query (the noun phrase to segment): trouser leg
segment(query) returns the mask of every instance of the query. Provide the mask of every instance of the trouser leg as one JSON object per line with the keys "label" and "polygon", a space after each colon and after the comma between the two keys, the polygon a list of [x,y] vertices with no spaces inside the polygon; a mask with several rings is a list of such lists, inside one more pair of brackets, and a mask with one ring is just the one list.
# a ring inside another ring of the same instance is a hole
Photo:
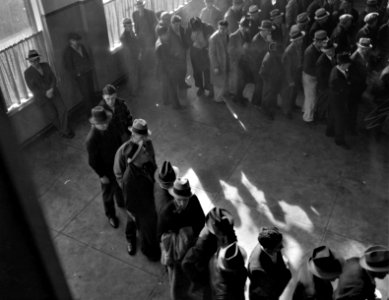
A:
{"label": "trouser leg", "polygon": [[101,183],[102,193],[103,203],[106,216],[109,218],[115,217],[116,215],[114,200],[114,185],[111,180],[110,183],[105,184]]}
{"label": "trouser leg", "polygon": [[160,259],[160,248],[159,243],[157,239],[157,216],[155,212],[155,207],[150,207],[150,210],[138,216],[137,223],[140,235],[141,243],[141,249],[142,253],[151,259]]}
{"label": "trouser leg", "polygon": [[316,77],[303,73],[303,83],[304,93],[303,116],[303,120],[306,122],[310,122],[314,121],[314,113],[316,102],[316,93],[317,81]]}
{"label": "trouser leg", "polygon": [[127,212],[127,222],[125,232],[127,242],[131,243],[136,241],[136,229],[137,229],[135,217],[128,211]]}
{"label": "trouser leg", "polygon": [[58,130],[62,133],[66,134],[70,131],[68,123],[68,114],[66,106],[65,106],[62,98],[59,93],[58,96],[57,94],[53,99],[53,103],[57,112],[59,126]]}
{"label": "trouser leg", "polygon": [[110,178],[111,183],[112,181],[114,197],[116,201],[117,206],[121,208],[124,208],[125,204],[124,205],[124,200],[123,193],[116,180],[116,178]]}

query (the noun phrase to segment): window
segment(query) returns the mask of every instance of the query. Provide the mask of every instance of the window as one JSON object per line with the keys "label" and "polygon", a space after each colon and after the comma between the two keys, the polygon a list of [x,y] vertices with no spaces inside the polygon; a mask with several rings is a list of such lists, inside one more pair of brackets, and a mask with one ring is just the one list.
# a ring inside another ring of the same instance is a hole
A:
{"label": "window", "polygon": [[[120,36],[123,30],[122,25],[122,20],[127,17],[132,18],[132,14],[135,9],[136,0],[102,0],[104,5],[105,14],[110,47],[111,52],[112,51],[117,48],[121,45],[120,40]],[[185,4],[185,0],[150,0],[146,2],[146,8],[151,9],[156,12],[161,11],[173,11],[181,5]]]}
{"label": "window", "polygon": [[6,108],[9,111],[19,106],[30,99],[32,95],[28,89],[24,79],[24,71],[28,66],[26,59],[29,50],[35,49],[46,59],[47,55],[42,32],[38,29],[42,27],[35,21],[35,13],[37,9],[36,1],[20,0],[5,0],[0,11],[0,85],[4,98]]}

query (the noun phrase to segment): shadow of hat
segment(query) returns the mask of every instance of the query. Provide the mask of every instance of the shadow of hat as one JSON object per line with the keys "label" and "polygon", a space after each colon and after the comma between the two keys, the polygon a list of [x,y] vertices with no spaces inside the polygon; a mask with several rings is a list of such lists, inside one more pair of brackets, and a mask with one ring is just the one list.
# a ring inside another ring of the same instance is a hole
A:
{"label": "shadow of hat", "polygon": [[109,123],[112,117],[112,113],[110,111],[106,110],[101,106],[97,106],[91,109],[91,117],[88,121],[92,124],[105,124]]}
{"label": "shadow of hat", "polygon": [[321,246],[314,249],[312,255],[309,260],[309,267],[312,273],[316,276],[322,279],[327,280],[332,280],[336,278],[341,274],[344,261],[343,259],[337,256],[326,246]]}
{"label": "shadow of hat", "polygon": [[389,249],[383,246],[377,245],[376,246],[372,246],[367,249],[366,250],[364,254],[360,259],[360,264],[364,269],[375,272],[389,272]]}
{"label": "shadow of hat", "polygon": [[172,164],[168,161],[164,161],[162,165],[162,167],[158,175],[158,179],[161,186],[162,187],[166,189],[172,187],[175,181],[178,176],[179,171],[177,167],[170,165]]}
{"label": "shadow of hat", "polygon": [[245,254],[244,250],[237,245],[237,241],[225,247],[220,248],[217,259],[218,265],[222,270],[227,271],[233,271],[238,270],[244,267],[245,261],[245,257],[244,259]]}

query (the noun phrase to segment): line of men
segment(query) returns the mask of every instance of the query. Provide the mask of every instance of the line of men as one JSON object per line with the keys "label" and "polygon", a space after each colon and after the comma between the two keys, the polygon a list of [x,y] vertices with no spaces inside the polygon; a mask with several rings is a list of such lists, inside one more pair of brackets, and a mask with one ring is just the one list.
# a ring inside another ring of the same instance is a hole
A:
{"label": "line of men", "polygon": [[[132,120],[132,116],[124,100],[118,98],[115,87],[108,85],[103,90],[103,99],[100,104],[92,109],[90,118],[91,128],[86,139],[89,164],[100,178],[105,213],[111,226],[116,229],[119,225],[119,219],[116,214],[115,203],[126,212],[127,220],[125,231],[127,243],[127,251],[130,256],[135,256],[139,234],[141,252],[151,261],[159,261],[166,267],[170,286],[170,298],[174,300],[191,299],[206,299],[244,300],[246,280],[250,278],[249,289],[250,300],[260,299],[275,300],[279,298],[290,281],[292,276],[287,260],[281,251],[283,247],[283,236],[277,227],[261,227],[258,237],[258,243],[251,253],[246,269],[246,253],[238,244],[232,215],[225,209],[214,207],[205,215],[198,198],[192,190],[188,179],[179,177],[179,170],[168,161],[164,161],[158,173],[151,133],[145,120],[141,119]],[[353,257],[345,260],[326,246],[320,246],[312,250],[299,268],[293,298],[297,300],[308,299],[342,300],[349,299],[375,299],[375,278],[383,279],[389,272],[389,251],[386,247],[377,245],[368,248],[361,257]],[[337,289],[334,293],[331,281],[339,278]]]}
{"label": "line of men", "polygon": [[247,104],[248,100],[243,96],[246,85],[251,82],[255,86],[252,100],[252,104],[260,107],[266,117],[273,121],[279,101],[284,113],[291,118],[298,94],[303,94],[302,117],[307,124],[327,120],[326,136],[334,136],[336,144],[346,149],[350,148],[345,139],[346,133],[357,134],[357,118],[364,91],[378,78],[378,73],[386,66],[389,56],[388,13],[379,7],[386,5],[375,0],[367,0],[365,11],[358,13],[353,7],[352,0],[330,1],[317,0],[305,4],[300,1],[253,1],[233,0],[231,6],[224,13],[215,4],[215,0],[204,0],[206,6],[202,10],[199,17],[192,18],[186,29],[182,25],[180,16],[163,12],[156,28],[158,38],[156,44],[156,54],[163,92],[163,102],[167,104],[172,103],[175,108],[179,108],[179,91],[188,87],[185,82],[186,72],[186,55],[189,51],[198,96],[206,95],[220,103],[229,98],[238,103]]}

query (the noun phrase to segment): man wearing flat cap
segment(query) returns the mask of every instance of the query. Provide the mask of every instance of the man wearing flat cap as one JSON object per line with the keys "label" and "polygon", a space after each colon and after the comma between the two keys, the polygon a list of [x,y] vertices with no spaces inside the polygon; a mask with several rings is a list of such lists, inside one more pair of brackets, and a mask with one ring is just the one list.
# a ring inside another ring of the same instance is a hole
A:
{"label": "man wearing flat cap", "polygon": [[379,14],[376,12],[375,12],[367,14],[364,18],[364,22],[365,24],[358,32],[356,38],[359,42],[360,37],[370,38],[373,48],[377,46],[378,33],[379,27]]}
{"label": "man wearing flat cap", "polygon": [[376,245],[377,246],[372,246],[366,249],[362,257],[353,257],[346,260],[342,273],[339,278],[338,286],[335,292],[334,299],[337,300],[370,300],[381,299],[376,297],[375,292],[376,288],[375,279],[384,279],[389,272],[389,250],[387,247]]}
{"label": "man wearing flat cap", "polygon": [[68,114],[60,93],[57,87],[57,80],[48,63],[40,62],[40,54],[35,50],[30,50],[26,59],[28,60],[31,66],[24,71],[24,77],[28,87],[33,94],[34,100],[39,106],[43,113],[42,116],[54,125],[54,127],[58,130],[60,135],[65,138],[74,138],[74,132],[68,127]]}
{"label": "man wearing flat cap", "polygon": [[337,45],[336,49],[337,53],[348,52],[352,52],[355,48],[354,34],[353,32],[352,23],[353,17],[349,14],[344,14],[339,17],[338,23],[333,31],[331,36],[331,40]]}
{"label": "man wearing flat cap", "polygon": [[250,26],[249,24],[250,30],[250,35],[252,39],[259,31],[259,28],[261,24],[262,18],[261,12],[257,5],[251,5],[249,8],[248,13],[250,20]]}
{"label": "man wearing flat cap", "polygon": [[81,42],[81,36],[76,33],[68,33],[68,40],[69,44],[64,52],[63,61],[65,69],[67,70],[73,79],[81,95],[83,101],[85,102],[88,114],[90,114],[92,108],[95,104],[95,94],[93,76],[93,64],[89,54],[85,47]]}
{"label": "man wearing flat cap", "polygon": [[313,39],[316,31],[323,30],[328,34],[326,35],[330,36],[331,35],[335,27],[331,14],[323,8],[320,8],[316,10],[314,17],[314,22],[311,27],[309,32],[309,36]]}
{"label": "man wearing flat cap", "polygon": [[97,106],[92,109],[91,113],[92,117],[90,118],[91,128],[86,139],[86,146],[88,154],[88,163],[100,178],[104,208],[105,212],[110,224],[113,228],[117,228],[119,224],[119,220],[116,215],[114,197],[119,207],[124,207],[124,202],[122,192],[116,181],[116,180],[113,170],[114,161],[116,152],[121,145],[121,138],[119,133],[116,128],[110,125],[112,117],[112,113],[101,106]]}
{"label": "man wearing flat cap", "polygon": [[127,251],[130,256],[135,255],[137,244],[136,232],[139,231],[140,239],[140,247],[143,254],[151,261],[156,261],[160,259],[160,253],[159,242],[157,239],[157,217],[154,199],[154,171],[147,166],[151,160],[150,155],[145,146],[143,141],[135,142],[131,140],[121,146],[115,155],[114,170],[118,184],[122,187],[127,213],[127,223],[125,232],[127,243]]}
{"label": "man wearing flat cap", "polygon": [[293,300],[306,300],[310,299],[323,300],[333,300],[333,288],[331,282],[338,278],[342,271],[344,260],[326,246],[319,246],[312,251],[312,253],[307,260],[303,262],[298,271],[296,287],[293,294]]}
{"label": "man wearing flat cap", "polygon": [[124,60],[126,66],[127,74],[128,86],[130,90],[130,97],[136,97],[139,91],[141,78],[140,77],[140,67],[141,51],[139,38],[138,38],[133,29],[133,21],[129,18],[125,18],[122,22],[124,30],[120,37],[120,40],[123,47],[122,51]]}

